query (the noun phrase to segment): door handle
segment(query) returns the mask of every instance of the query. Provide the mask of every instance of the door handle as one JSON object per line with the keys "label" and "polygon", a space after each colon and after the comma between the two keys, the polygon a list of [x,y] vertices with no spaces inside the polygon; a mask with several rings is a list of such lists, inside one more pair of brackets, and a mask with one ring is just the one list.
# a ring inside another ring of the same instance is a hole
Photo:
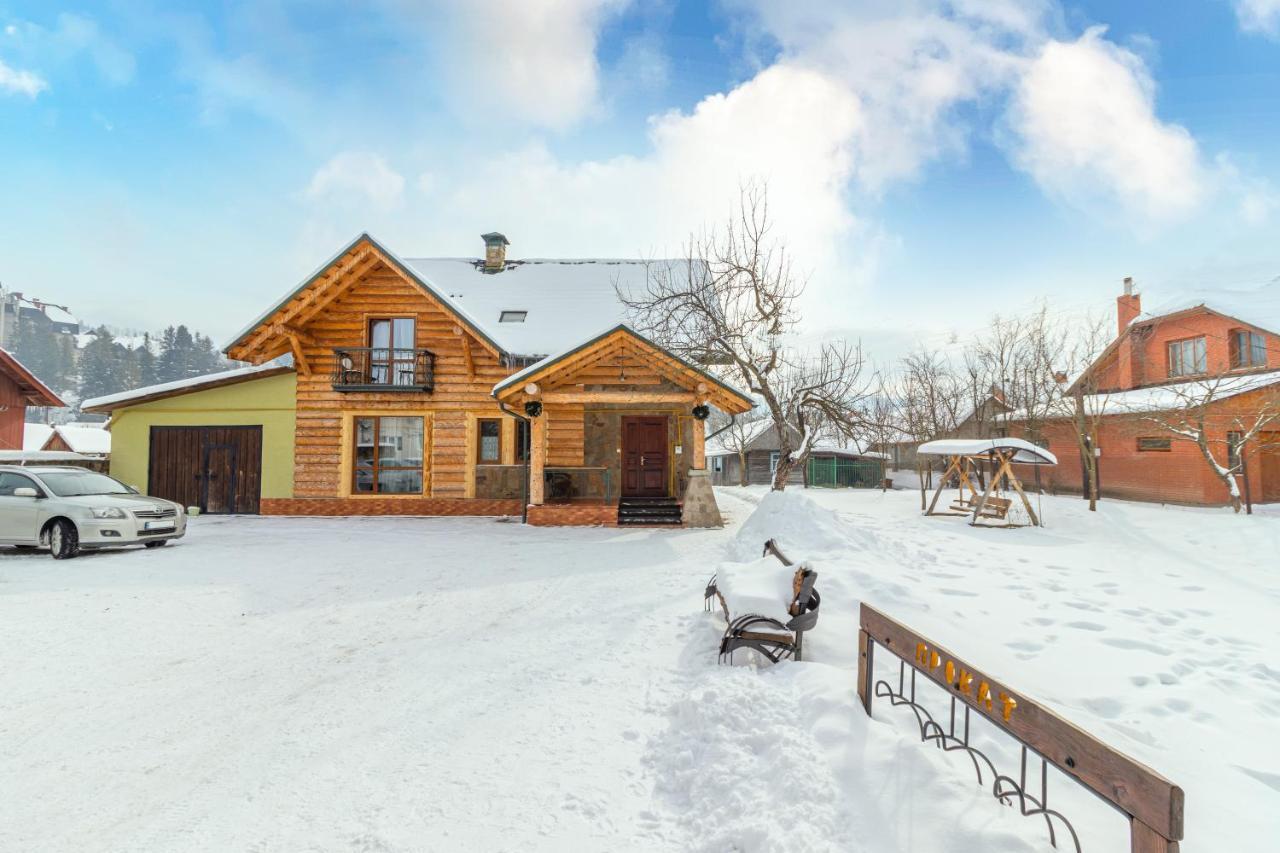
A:
{"label": "door handle", "polygon": [[640,457],[640,464],[642,467],[645,463],[645,456],[642,454]]}

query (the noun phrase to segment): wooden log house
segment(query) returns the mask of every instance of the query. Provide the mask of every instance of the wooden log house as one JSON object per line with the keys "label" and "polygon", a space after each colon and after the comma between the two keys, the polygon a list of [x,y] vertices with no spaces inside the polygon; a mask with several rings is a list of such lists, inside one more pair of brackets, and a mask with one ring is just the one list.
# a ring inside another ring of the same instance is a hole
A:
{"label": "wooden log house", "polygon": [[350,515],[523,515],[533,524],[683,523],[688,527],[719,523],[709,480],[705,476],[704,419],[710,405],[732,414],[751,409],[750,397],[647,340],[625,324],[617,287],[642,285],[650,262],[606,260],[507,260],[505,236],[486,233],[484,259],[401,259],[364,233],[246,328],[226,349],[231,358],[261,365],[289,354],[297,371],[292,497],[260,500],[265,514]]}

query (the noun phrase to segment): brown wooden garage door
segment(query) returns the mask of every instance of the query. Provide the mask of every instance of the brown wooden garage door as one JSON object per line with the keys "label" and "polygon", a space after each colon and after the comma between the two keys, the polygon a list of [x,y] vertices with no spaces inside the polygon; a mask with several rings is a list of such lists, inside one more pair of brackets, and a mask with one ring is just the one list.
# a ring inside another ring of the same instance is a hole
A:
{"label": "brown wooden garage door", "polygon": [[149,494],[178,502],[186,506],[198,506],[202,512],[213,514],[254,514],[259,513],[262,435],[260,426],[153,427],[150,432]]}

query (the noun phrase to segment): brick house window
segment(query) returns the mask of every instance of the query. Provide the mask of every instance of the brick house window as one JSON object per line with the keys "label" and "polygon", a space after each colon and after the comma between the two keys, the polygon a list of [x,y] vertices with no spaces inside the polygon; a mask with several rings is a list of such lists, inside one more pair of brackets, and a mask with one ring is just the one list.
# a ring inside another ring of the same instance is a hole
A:
{"label": "brick house window", "polygon": [[1167,374],[1171,377],[1200,375],[1207,372],[1206,347],[1206,338],[1202,337],[1170,342],[1168,348],[1169,369]]}
{"label": "brick house window", "polygon": [[1228,462],[1228,467],[1234,471],[1238,471],[1241,467],[1242,459],[1243,433],[1236,431],[1228,431],[1227,436]]}
{"label": "brick house window", "polygon": [[1167,438],[1151,437],[1143,437],[1137,439],[1137,450],[1140,452],[1166,452],[1171,451],[1171,439]]}
{"label": "brick house window", "polygon": [[355,445],[354,452],[353,489],[358,494],[421,494],[423,489],[423,454],[424,442],[423,419],[419,417],[359,417],[354,420]]}
{"label": "brick house window", "polygon": [[1267,350],[1265,338],[1262,334],[1246,330],[1233,330],[1230,335],[1229,344],[1231,368],[1257,367],[1265,366],[1267,362]]}
{"label": "brick house window", "polygon": [[501,460],[501,421],[497,419],[482,419],[477,422],[477,464],[499,464]]}

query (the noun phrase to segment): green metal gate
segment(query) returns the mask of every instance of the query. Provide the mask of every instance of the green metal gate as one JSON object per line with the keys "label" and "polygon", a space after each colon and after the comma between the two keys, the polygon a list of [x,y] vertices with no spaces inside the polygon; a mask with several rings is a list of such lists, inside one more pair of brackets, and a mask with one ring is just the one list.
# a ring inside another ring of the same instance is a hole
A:
{"label": "green metal gate", "polygon": [[807,482],[810,487],[837,488],[879,488],[883,476],[881,462],[869,462],[840,457],[810,457],[807,464]]}

